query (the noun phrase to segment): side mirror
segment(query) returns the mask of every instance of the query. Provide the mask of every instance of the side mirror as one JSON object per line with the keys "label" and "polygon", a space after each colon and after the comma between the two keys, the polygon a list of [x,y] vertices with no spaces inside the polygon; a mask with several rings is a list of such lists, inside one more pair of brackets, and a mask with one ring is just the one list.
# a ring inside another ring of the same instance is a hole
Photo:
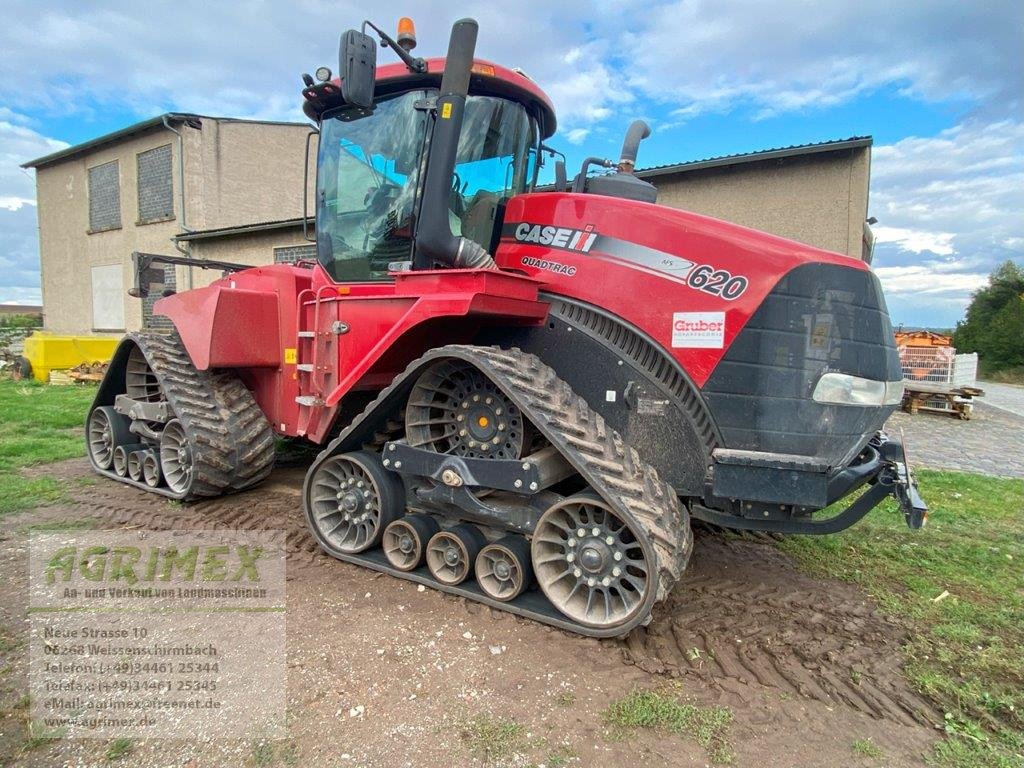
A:
{"label": "side mirror", "polygon": [[373,106],[376,63],[376,41],[370,36],[355,30],[349,30],[341,35],[339,51],[339,69],[342,97],[346,103],[367,109]]}

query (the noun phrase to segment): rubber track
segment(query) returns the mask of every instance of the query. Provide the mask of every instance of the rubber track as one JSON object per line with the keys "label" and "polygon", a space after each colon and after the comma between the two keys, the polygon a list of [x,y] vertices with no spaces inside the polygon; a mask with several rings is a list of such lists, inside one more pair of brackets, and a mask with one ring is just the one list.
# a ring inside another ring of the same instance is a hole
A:
{"label": "rubber track", "polygon": [[[275,453],[274,435],[266,418],[250,392],[234,372],[223,370],[200,371],[195,368],[177,333],[137,332],[128,336],[140,349],[157,377],[163,392],[176,417],[181,421],[193,450],[193,485],[186,494],[175,494],[162,487],[162,494],[185,500],[216,496],[250,487],[266,478],[273,468]],[[131,485],[153,491],[145,485],[129,481]],[[110,471],[102,473],[124,481]]]}
{"label": "rubber track", "polygon": [[[516,401],[523,413],[574,466],[600,496],[623,518],[629,520],[647,536],[653,551],[657,575],[657,588],[652,605],[666,597],[684,570],[693,546],[688,514],[671,487],[661,480],[656,470],[641,459],[636,449],[629,445],[564,381],[537,357],[517,349],[450,345],[433,350],[415,361],[363,411],[319,457],[307,474],[307,480],[326,457],[350,448],[345,442],[354,431],[366,432],[378,420],[383,420],[389,406],[386,402],[416,374],[431,363],[444,358],[455,358],[472,363]],[[572,626],[573,631],[595,635],[624,634],[637,625],[649,621],[650,611],[613,633]],[[567,619],[558,624],[564,627],[570,623]],[[340,558],[359,562],[358,557]]]}

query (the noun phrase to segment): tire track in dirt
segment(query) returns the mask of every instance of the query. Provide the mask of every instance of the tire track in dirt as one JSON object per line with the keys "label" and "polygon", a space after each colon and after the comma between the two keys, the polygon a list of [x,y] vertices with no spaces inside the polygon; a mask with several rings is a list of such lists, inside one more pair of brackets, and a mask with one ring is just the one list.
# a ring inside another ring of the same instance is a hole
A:
{"label": "tire track in dirt", "polygon": [[[843,707],[880,719],[907,725],[929,725],[942,719],[926,701],[908,688],[898,660],[905,631],[873,607],[859,590],[849,585],[805,576],[763,537],[753,536],[725,539],[705,529],[699,531],[690,567],[648,626],[633,631],[626,639],[599,642],[620,650],[624,660],[649,673],[698,677],[734,704],[749,702],[763,690]],[[213,529],[281,530],[286,534],[289,578],[296,578],[312,567],[322,579],[324,567],[346,567],[323,553],[306,528],[295,489],[301,481],[301,470],[282,469],[261,489],[190,504],[175,504],[126,486],[104,482],[74,494],[89,512],[116,526],[137,526],[156,530]],[[446,597],[474,615],[483,608],[459,598]],[[552,629],[552,642],[569,635]]]}
{"label": "tire track in dirt", "polygon": [[906,724],[930,724],[938,718],[931,705],[908,688],[900,666],[899,651],[906,632],[875,609],[857,589],[848,585],[805,577],[783,554],[756,540],[725,541],[704,530],[698,540],[691,568],[650,624],[619,642],[624,658],[651,673],[698,676],[733,697],[746,698],[751,687],[776,690],[781,694],[804,697],[827,704],[838,704],[877,718]]}

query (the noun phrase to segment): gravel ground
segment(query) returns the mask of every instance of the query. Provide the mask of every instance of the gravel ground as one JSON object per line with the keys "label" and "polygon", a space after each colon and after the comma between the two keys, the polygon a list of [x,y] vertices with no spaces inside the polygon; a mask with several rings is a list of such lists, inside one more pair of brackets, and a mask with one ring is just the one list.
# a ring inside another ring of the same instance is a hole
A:
{"label": "gravel ground", "polygon": [[[986,398],[976,401],[972,418],[965,421],[947,415],[922,413],[912,416],[902,412],[895,413],[886,424],[886,430],[894,435],[904,434],[909,459],[912,466],[973,472],[1005,477],[1024,478],[1024,389],[995,384],[1013,389],[1005,401],[1012,405],[1014,394],[1020,400],[1021,414],[995,407]],[[987,394],[992,385],[983,384]]]}
{"label": "gravel ground", "polygon": [[978,386],[984,390],[985,394],[980,401],[987,405],[1010,412],[1024,419],[1024,386],[987,382],[979,382]]}

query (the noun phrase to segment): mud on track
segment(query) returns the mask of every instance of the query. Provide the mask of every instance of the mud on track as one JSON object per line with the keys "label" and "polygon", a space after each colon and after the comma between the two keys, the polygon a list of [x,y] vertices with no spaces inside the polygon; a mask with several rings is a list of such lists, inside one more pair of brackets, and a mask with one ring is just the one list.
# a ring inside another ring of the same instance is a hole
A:
{"label": "mud on track", "polygon": [[[334,729],[336,705],[322,702],[365,686],[364,696],[380,696],[374,711],[390,710],[386,722],[410,733],[422,726],[426,736],[405,744],[378,723],[345,721],[342,735],[366,734],[359,744],[344,749],[361,755],[367,765],[421,764],[466,765],[457,730],[445,738],[430,723],[454,715],[460,694],[470,686],[483,698],[469,703],[512,718],[537,731],[568,736],[583,764],[613,765],[634,760],[643,765],[705,764],[702,750],[649,733],[619,745],[604,740],[600,711],[635,685],[650,687],[680,677],[684,690],[702,702],[729,705],[734,713],[733,738],[738,766],[858,765],[850,746],[853,738],[869,738],[885,752],[887,766],[918,766],[937,734],[933,725],[942,717],[908,688],[901,673],[899,650],[905,631],[879,611],[865,594],[850,585],[806,577],[765,538],[729,536],[699,528],[690,566],[666,602],[659,606],[650,625],[623,639],[600,641],[578,637],[487,608],[335,561],[321,553],[305,528],[299,497],[304,468],[279,468],[257,490],[194,504],[177,504],[104,479],[84,487],[74,481],[89,474],[85,461],[71,461],[45,470],[67,480],[75,503],[42,511],[48,518],[96,517],[103,526],[154,529],[269,529],[286,531],[289,548],[289,691],[304,691],[293,731],[301,754],[314,762],[338,744],[323,739],[324,728]],[[435,696],[388,698],[412,679]],[[580,703],[568,710],[553,703],[567,685]],[[407,648],[399,665],[378,664],[398,647]],[[509,649],[497,658],[488,653],[489,642]]]}

